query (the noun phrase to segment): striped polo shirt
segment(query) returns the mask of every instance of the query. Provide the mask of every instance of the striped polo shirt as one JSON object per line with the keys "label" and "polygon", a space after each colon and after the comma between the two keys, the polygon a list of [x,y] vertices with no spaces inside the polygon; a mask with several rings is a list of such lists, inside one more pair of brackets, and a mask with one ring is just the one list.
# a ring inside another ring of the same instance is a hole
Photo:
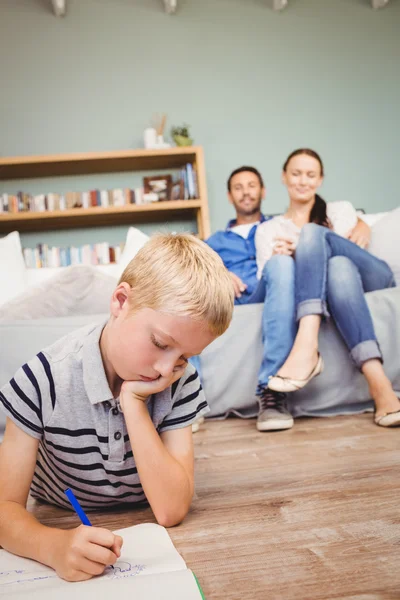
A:
{"label": "striped polo shirt", "polygon": [[[113,398],[105,373],[100,350],[99,341],[105,322],[80,329],[65,336],[41,352],[18,370],[13,379],[0,390],[0,407],[15,424],[29,435],[40,440],[35,470],[31,486],[31,495],[35,498],[71,509],[63,491],[70,486],[84,508],[101,508],[146,500],[139,478],[123,414],[119,410],[118,399]],[[191,425],[195,420],[209,411],[196,370],[189,363],[184,375],[169,388],[148,398],[147,405],[154,426],[159,433]]]}

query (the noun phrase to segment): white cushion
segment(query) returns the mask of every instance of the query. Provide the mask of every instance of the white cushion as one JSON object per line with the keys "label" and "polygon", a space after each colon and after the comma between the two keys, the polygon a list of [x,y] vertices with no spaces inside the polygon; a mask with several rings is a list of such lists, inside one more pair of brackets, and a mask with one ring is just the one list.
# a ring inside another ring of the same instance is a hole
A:
{"label": "white cushion", "polygon": [[381,212],[379,213],[369,213],[371,214],[358,213],[358,216],[367,224],[371,227],[381,220],[383,218],[389,213],[387,212]]}
{"label": "white cushion", "polygon": [[400,285],[400,239],[399,235],[400,229],[400,207],[391,211],[383,218],[373,225],[372,230],[371,241],[368,249],[370,252],[386,262],[392,269],[397,285]]}
{"label": "white cushion", "polygon": [[[67,267],[55,267],[51,268],[43,268],[35,269],[33,268],[27,269],[26,283],[28,287],[34,285],[40,284],[45,281],[64,271]],[[92,267],[97,270],[97,271],[106,275],[116,278],[119,276],[119,272],[118,265],[113,263],[108,265],[97,265]]]}
{"label": "white cushion", "polygon": [[26,277],[27,271],[23,257],[19,233],[15,231],[0,239],[0,306],[24,291],[26,284]]}
{"label": "white cushion", "polygon": [[116,278],[100,272],[96,266],[77,265],[57,270],[53,276],[38,284],[30,287],[21,294],[0,307],[0,321],[4,321],[56,317],[75,315],[85,315],[105,313],[109,312],[111,296],[117,282]]}
{"label": "white cushion", "polygon": [[125,268],[143,246],[149,239],[149,236],[148,236],[138,229],[131,226],[128,231],[125,246],[120,259],[117,266],[118,268],[118,277],[121,276]]}
{"label": "white cushion", "polygon": [[[97,265],[93,267],[98,271],[106,275],[112,276],[118,279],[125,268],[143,245],[148,241],[149,237],[138,229],[131,226],[128,230],[124,249],[117,264],[103,265]],[[59,273],[64,271],[67,267],[59,267],[55,268],[26,269],[26,285],[29,286],[39,284]]]}

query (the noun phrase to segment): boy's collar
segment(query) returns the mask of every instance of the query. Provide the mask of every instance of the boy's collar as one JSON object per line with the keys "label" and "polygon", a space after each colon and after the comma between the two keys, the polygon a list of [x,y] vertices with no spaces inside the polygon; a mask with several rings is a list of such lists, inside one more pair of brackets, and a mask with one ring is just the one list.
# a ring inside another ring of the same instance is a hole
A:
{"label": "boy's collar", "polygon": [[104,367],[100,349],[100,336],[107,322],[103,322],[96,327],[86,338],[83,345],[83,378],[85,390],[90,402],[92,405],[113,400],[113,396],[108,383]]}

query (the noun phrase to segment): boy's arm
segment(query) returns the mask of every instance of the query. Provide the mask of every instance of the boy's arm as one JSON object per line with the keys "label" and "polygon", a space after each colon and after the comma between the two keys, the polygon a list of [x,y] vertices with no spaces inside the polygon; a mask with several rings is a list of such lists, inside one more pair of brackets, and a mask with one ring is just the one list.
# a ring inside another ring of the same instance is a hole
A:
{"label": "boy's arm", "polygon": [[35,467],[39,440],[28,435],[8,418],[3,442],[0,446],[0,546],[15,554],[36,560],[55,569],[62,578],[72,581],[84,580],[101,573],[108,564],[113,564],[117,559],[122,542],[120,537],[107,530],[81,526],[76,529],[65,531],[47,527],[39,523],[32,514],[26,510],[26,504]]}
{"label": "boy's arm", "polygon": [[183,520],[189,509],[193,494],[194,486],[194,460],[192,434],[191,426],[167,431],[159,435],[154,426],[145,403],[146,397],[136,396],[125,383],[120,397],[133,453],[143,489],[150,504],[158,523],[166,527],[174,526]]}

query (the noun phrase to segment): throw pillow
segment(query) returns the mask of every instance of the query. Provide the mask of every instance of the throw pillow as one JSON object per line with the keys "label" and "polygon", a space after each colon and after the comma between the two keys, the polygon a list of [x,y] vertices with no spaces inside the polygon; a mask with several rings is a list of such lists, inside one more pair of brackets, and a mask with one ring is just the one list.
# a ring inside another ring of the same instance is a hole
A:
{"label": "throw pillow", "polygon": [[122,276],[122,273],[126,267],[145,243],[149,240],[149,236],[148,236],[138,229],[131,226],[128,230],[126,239],[125,246],[120,259],[118,262],[118,277]]}
{"label": "throw pillow", "polygon": [[19,233],[15,231],[0,239],[0,306],[7,302],[16,296],[22,293],[26,286],[26,268],[22,251]]}
{"label": "throw pillow", "polygon": [[387,263],[391,268],[394,274],[397,285],[400,285],[400,207],[391,211],[384,217],[380,220],[372,227],[371,240],[369,248],[370,252]]}
{"label": "throw pillow", "polygon": [[27,319],[36,319],[44,317],[55,317],[75,315],[91,315],[109,313],[111,295],[117,283],[117,279],[99,272],[94,266],[79,266],[68,267],[59,271],[52,277],[34,286],[28,287],[26,291],[0,307],[0,321],[5,321]]}

